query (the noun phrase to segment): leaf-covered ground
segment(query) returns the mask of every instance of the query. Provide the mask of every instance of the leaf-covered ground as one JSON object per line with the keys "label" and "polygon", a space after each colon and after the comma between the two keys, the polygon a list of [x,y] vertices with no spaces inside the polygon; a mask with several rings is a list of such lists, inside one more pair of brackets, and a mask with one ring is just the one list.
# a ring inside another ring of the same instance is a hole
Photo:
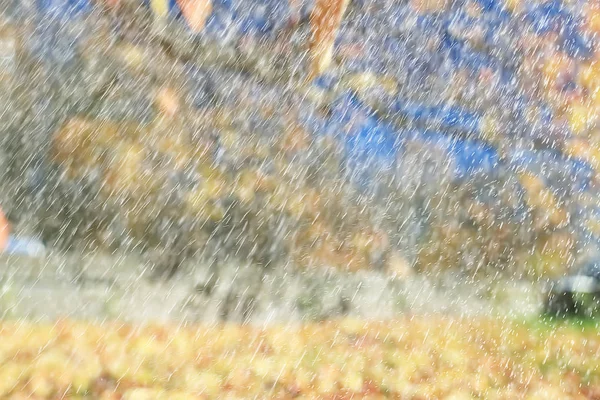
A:
{"label": "leaf-covered ground", "polygon": [[281,326],[262,329],[239,325],[209,326],[167,326],[163,325],[131,326],[116,323],[98,324],[64,321],[49,325],[5,321],[0,328],[0,398],[196,399],[221,398],[336,398],[469,399],[473,398],[502,399],[522,398],[535,399],[600,398],[600,339],[597,326],[585,327],[568,324],[532,324],[490,319],[466,320],[421,316],[385,322],[366,322],[355,320],[344,320],[290,327]]}

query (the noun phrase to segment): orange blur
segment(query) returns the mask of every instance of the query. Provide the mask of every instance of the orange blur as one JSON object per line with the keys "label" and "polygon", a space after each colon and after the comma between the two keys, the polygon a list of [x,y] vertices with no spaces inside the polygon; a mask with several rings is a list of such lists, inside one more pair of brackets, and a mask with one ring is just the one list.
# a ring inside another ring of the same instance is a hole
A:
{"label": "orange blur", "polygon": [[204,28],[206,21],[212,10],[212,0],[177,0],[177,3],[189,27],[195,32],[199,32]]}
{"label": "orange blur", "polygon": [[329,66],[331,62],[334,43],[337,31],[341,23],[343,16],[348,4],[349,0],[317,0],[310,16],[311,35],[309,45],[309,52],[311,60],[309,76],[312,79],[324,72]]}
{"label": "orange blur", "polygon": [[8,241],[10,233],[10,224],[1,209],[0,210],[0,251],[2,251],[6,248]]}

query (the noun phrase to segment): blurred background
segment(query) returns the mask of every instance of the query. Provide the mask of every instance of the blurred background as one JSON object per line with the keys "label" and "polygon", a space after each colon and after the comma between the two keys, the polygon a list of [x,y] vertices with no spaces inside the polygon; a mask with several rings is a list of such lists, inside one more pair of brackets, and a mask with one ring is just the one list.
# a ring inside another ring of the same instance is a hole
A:
{"label": "blurred background", "polygon": [[[198,287],[216,285],[206,276],[235,275],[239,264],[247,264],[258,283],[240,282],[240,292],[256,292],[242,302],[254,303],[266,275],[299,274],[325,273],[352,282],[358,270],[377,282],[376,294],[391,281],[422,290],[422,281],[447,282],[453,293],[459,285],[506,288],[521,284],[523,296],[536,296],[540,289],[532,287],[575,271],[578,257],[596,249],[600,231],[597,201],[597,93],[599,75],[595,54],[596,6],[588,2],[380,1],[351,1],[337,32],[331,66],[310,82],[305,81],[311,2],[215,1],[200,33],[189,28],[176,2],[107,2],[45,0],[8,2],[3,6],[0,51],[2,55],[2,206],[16,234],[42,241],[51,254],[37,262],[85,282],[83,257],[101,257],[107,264],[92,273],[120,282],[115,265],[128,264],[134,283],[147,269],[152,277],[192,276]],[[347,295],[340,295],[337,313],[345,313]]]}
{"label": "blurred background", "polygon": [[[350,1],[274,0],[3,0],[0,4],[0,212],[0,398],[186,399],[225,398],[600,399],[598,322],[592,314],[598,310],[600,289],[600,118],[600,65],[596,51],[600,29],[600,5],[588,0],[354,0]],[[559,295],[583,290],[592,300],[584,318],[561,320],[543,316],[551,288]],[[322,28],[331,36],[331,53],[317,54],[314,34]]]}

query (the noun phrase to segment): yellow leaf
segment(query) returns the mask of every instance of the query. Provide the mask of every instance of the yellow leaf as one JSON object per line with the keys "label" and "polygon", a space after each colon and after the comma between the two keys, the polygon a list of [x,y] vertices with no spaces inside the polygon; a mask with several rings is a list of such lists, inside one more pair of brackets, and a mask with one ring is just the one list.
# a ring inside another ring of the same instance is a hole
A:
{"label": "yellow leaf", "polygon": [[598,114],[596,110],[587,105],[583,104],[572,104],[569,108],[569,125],[574,134],[580,135],[588,131],[588,130],[598,119]]}
{"label": "yellow leaf", "polygon": [[29,376],[28,368],[22,365],[14,363],[4,363],[0,369],[0,396],[4,398],[6,396],[13,390],[19,387],[19,383],[23,383],[27,381]]}
{"label": "yellow leaf", "polygon": [[357,392],[361,391],[363,387],[364,381],[362,376],[359,372],[355,371],[351,368],[349,368],[342,378],[341,383],[342,387],[350,391]]}
{"label": "yellow leaf", "polygon": [[150,7],[152,11],[155,16],[161,19],[163,19],[167,17],[169,12],[169,0],[150,0]]}

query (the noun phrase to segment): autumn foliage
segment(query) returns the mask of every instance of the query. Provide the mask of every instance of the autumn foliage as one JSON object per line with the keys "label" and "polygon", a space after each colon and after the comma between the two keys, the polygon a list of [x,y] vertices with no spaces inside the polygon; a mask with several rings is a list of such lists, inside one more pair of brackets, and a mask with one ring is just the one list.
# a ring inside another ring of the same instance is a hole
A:
{"label": "autumn foliage", "polygon": [[307,398],[338,399],[354,398],[467,399],[481,398],[494,399],[587,399],[600,397],[600,379],[597,355],[600,350],[600,342],[595,332],[563,326],[532,330],[521,324],[484,319],[469,321],[430,316],[383,322],[367,322],[344,320],[294,327],[251,328],[247,326],[189,327],[156,325],[134,326],[119,324],[94,325],[64,321],[48,325],[4,322],[0,330],[0,354],[2,361],[0,372],[0,397],[16,399],[25,398],[41,399],[76,398],[116,399]]}

